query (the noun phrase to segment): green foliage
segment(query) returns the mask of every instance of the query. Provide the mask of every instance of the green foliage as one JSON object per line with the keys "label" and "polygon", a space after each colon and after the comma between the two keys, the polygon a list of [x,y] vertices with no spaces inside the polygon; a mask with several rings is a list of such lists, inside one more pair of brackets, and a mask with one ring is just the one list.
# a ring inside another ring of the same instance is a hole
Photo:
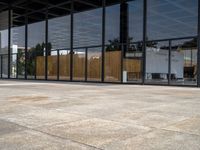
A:
{"label": "green foliage", "polygon": [[18,51],[18,75],[24,75],[25,71],[25,56],[22,50],[20,48]]}
{"label": "green foliage", "polygon": [[116,38],[112,40],[109,40],[109,44],[106,48],[106,51],[113,51],[120,50],[120,44],[119,46],[120,43],[119,38]]}
{"label": "green foliage", "polygon": [[[42,44],[38,43],[35,47],[32,47],[32,48],[28,50],[27,57],[27,74],[30,75],[35,75],[35,71],[36,59],[37,56],[44,56],[45,47],[45,43],[43,42]],[[24,75],[25,69],[25,55],[23,51],[21,50],[19,50],[18,53],[18,74],[20,75]],[[50,43],[48,43],[47,46],[47,54],[48,56],[51,55],[52,44]]]}

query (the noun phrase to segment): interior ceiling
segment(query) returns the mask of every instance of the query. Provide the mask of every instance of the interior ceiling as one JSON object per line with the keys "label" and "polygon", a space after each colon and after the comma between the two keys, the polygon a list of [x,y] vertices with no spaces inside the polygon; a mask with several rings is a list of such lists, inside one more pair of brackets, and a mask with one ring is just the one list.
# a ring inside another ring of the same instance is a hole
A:
{"label": "interior ceiling", "polygon": [[[12,19],[13,26],[19,26],[24,24],[25,20],[25,14],[28,14],[28,19],[29,23],[31,23],[41,21],[45,19],[45,15],[47,6],[46,4],[47,2],[48,1],[48,18],[52,18],[56,17],[70,14],[71,8],[71,0],[50,0],[44,1],[46,0],[10,0],[12,7],[13,12],[12,10],[13,21]],[[97,8],[102,6],[102,0],[74,0],[74,12],[78,12]],[[8,0],[0,0],[0,12],[2,12],[8,10]],[[110,5],[115,4],[120,2],[120,0],[107,0],[105,5]]]}

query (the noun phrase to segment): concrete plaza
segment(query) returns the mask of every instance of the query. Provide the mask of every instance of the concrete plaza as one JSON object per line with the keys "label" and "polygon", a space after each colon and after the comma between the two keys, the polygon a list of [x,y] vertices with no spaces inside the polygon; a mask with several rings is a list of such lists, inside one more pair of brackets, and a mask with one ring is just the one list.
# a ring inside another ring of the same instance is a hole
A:
{"label": "concrete plaza", "polygon": [[0,80],[0,149],[3,150],[52,150],[88,150],[98,149],[113,150],[200,150],[200,89],[196,88],[153,86],[147,86],[131,85],[79,83],[30,81]]}

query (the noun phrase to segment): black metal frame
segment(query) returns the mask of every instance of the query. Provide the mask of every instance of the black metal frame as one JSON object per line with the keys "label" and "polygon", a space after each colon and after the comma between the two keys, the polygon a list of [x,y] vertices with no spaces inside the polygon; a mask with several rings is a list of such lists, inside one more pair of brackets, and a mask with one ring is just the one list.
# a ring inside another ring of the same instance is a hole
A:
{"label": "black metal frame", "polygon": [[[143,55],[142,62],[142,83],[125,83],[128,84],[145,84],[149,85],[149,83],[145,82],[146,74],[146,46],[147,42],[154,42],[152,41],[158,42],[167,41],[169,42],[168,75],[168,84],[164,84],[164,85],[181,86],[191,86],[189,85],[171,85],[171,57],[172,45],[172,41],[177,40],[196,38],[196,36],[166,39],[162,39],[147,41],[147,0],[143,0],[143,40],[137,42],[142,42],[143,47],[142,50]],[[91,82],[100,83],[97,81],[87,81],[88,65],[88,61],[87,63],[88,55],[88,48],[97,47],[102,47],[102,52],[101,81],[99,82],[108,83],[114,83],[112,82],[105,82],[104,78],[105,74],[105,43],[106,9],[107,5],[106,0],[102,0],[101,5],[95,4],[96,3],[91,1],[90,3],[82,0],[76,0],[82,4],[91,6],[93,9],[101,7],[102,9],[102,44],[97,46],[81,47],[84,48],[86,53],[85,62],[85,82]],[[73,58],[74,50],[80,48],[74,48],[73,44],[74,42],[74,13],[77,13],[75,7],[74,0],[69,0],[71,1],[64,2],[65,4],[70,3],[70,8],[62,8],[69,12],[71,19],[70,18],[71,23],[70,32],[70,80],[67,81],[76,82],[80,82],[73,80]],[[45,79],[43,80],[48,80],[48,50],[47,52],[48,46],[48,23],[49,15],[53,15],[47,10],[54,7],[60,7],[60,5],[49,5],[48,1],[42,2],[35,0],[41,4],[46,4],[46,8],[39,10],[43,10],[45,15],[45,46],[46,50],[45,55]],[[8,38],[8,79],[10,79],[11,70],[10,65],[11,67],[11,62],[10,56],[12,55],[11,50],[11,17],[12,3],[7,3],[8,9]],[[26,8],[26,13],[24,14],[25,20],[25,57],[25,72],[24,79],[28,80],[27,76],[27,72],[28,40],[28,17],[30,9],[26,7],[29,1],[24,0],[26,3],[25,10]],[[200,0],[198,0],[198,32],[197,37],[198,41],[198,45],[197,68],[198,66],[197,73],[197,87],[200,87]],[[58,49],[57,52],[57,81],[64,81],[59,79],[60,65],[60,60],[59,58],[60,54]],[[122,54],[125,53],[123,47],[121,51],[122,52],[121,63],[121,81],[115,83],[123,83],[123,59],[126,57]],[[0,64],[1,69],[0,78],[3,78],[2,74],[3,70],[3,55],[0,55],[1,60],[1,66]],[[150,85],[162,85],[162,83],[158,84],[154,84],[150,83]],[[37,10],[32,10],[31,13],[38,12]],[[15,4],[22,2],[22,0],[18,0],[20,1]],[[128,43],[123,44],[122,42],[122,47]],[[121,4],[124,0],[120,0]],[[18,78],[18,72],[17,74],[17,80]],[[35,80],[37,80],[36,78],[35,76]],[[53,81],[55,80],[50,80]],[[79,81],[82,82],[84,81]]]}
{"label": "black metal frame", "polygon": [[197,63],[197,69],[198,67],[197,72],[197,86],[200,87],[200,0],[198,0],[198,36],[197,40],[198,38],[197,44],[198,42],[198,48]]}

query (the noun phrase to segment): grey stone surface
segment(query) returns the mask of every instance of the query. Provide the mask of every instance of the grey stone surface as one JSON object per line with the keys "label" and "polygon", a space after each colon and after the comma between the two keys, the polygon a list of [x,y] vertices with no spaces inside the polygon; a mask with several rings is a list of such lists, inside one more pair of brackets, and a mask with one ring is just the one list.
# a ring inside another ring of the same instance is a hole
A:
{"label": "grey stone surface", "polygon": [[94,84],[78,83],[30,81],[0,80],[0,149],[7,150],[20,149],[18,150],[37,149],[62,149],[72,150],[87,149],[130,150],[189,150],[200,150],[200,89],[194,88],[167,87],[155,86],[123,85],[99,84]]}

